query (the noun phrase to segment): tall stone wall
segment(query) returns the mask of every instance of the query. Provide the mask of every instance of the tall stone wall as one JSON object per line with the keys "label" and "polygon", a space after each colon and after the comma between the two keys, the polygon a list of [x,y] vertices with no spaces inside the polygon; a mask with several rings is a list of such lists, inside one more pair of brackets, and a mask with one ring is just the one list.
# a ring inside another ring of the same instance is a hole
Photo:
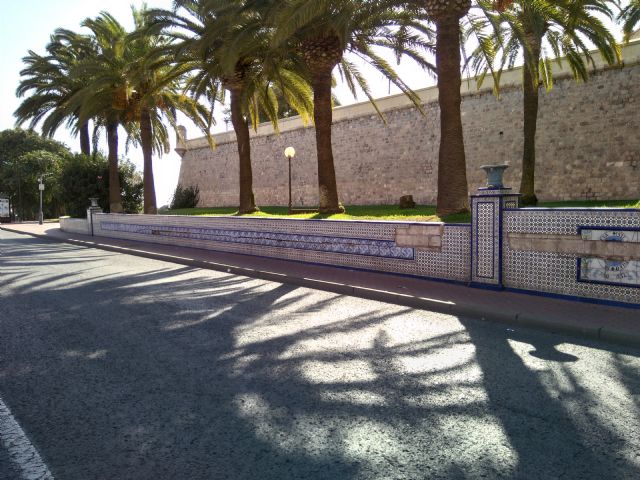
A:
{"label": "tall stone wall", "polygon": [[[536,180],[540,200],[637,199],[640,195],[640,42],[625,48],[626,67],[596,70],[587,83],[578,83],[561,71],[551,92],[541,89],[536,150],[537,161]],[[419,204],[434,204],[436,199],[439,132],[439,113],[436,88],[418,91],[424,102],[424,116],[399,95],[381,100],[380,104],[385,111],[386,124],[365,104],[336,108],[334,112],[333,147],[340,200],[345,204],[396,204],[401,195],[412,194]],[[505,74],[500,98],[496,98],[489,87],[477,92],[472,81],[463,88],[462,112],[469,186],[471,192],[483,184],[485,177],[478,167],[485,164],[508,163],[511,167],[505,175],[506,184],[517,188],[520,183],[522,147],[522,91],[520,87],[521,71],[517,70]],[[283,121],[280,135],[263,125],[251,141],[256,202],[260,205],[286,205],[288,201],[287,163],[282,151],[288,146],[295,146],[297,154],[293,162],[293,196],[295,205],[317,205],[317,175],[314,129],[310,126],[303,126],[298,119]],[[238,171],[237,148],[233,134],[217,135],[217,148],[212,150],[200,139],[188,141],[182,161],[179,183],[183,185],[199,185],[201,206],[235,206],[238,202]]]}

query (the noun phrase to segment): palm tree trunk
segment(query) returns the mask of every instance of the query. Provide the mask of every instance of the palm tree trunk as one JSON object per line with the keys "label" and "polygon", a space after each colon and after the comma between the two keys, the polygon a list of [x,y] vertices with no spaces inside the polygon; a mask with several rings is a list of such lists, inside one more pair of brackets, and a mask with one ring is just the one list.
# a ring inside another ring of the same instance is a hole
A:
{"label": "palm tree trunk", "polygon": [[140,120],[141,136],[141,143],[143,154],[143,170],[144,214],[157,214],[157,209],[152,159],[153,144],[152,143],[152,127],[150,113],[147,109],[142,109]]}
{"label": "palm tree trunk", "polygon": [[88,156],[91,154],[91,145],[88,122],[84,122],[79,128],[81,153]]}
{"label": "palm tree trunk", "polygon": [[441,135],[439,155],[438,176],[437,214],[441,216],[461,212],[469,211],[467,176],[461,116],[461,98],[460,27],[458,18],[452,15],[439,18],[436,22],[437,31],[436,46],[436,53],[437,81],[439,97]]}
{"label": "palm tree trunk", "polygon": [[231,110],[231,117],[236,137],[239,156],[239,213],[242,214],[252,213],[258,210],[255,204],[255,200],[252,188],[252,172],[250,146],[249,126],[247,121],[242,113],[241,102],[241,98],[242,92],[240,88],[230,88],[231,98],[230,104]]}
{"label": "palm tree trunk", "polygon": [[122,213],[123,209],[121,196],[121,192],[118,167],[118,122],[108,122],[106,127],[107,131],[108,151],[109,181],[109,195],[110,213]]}
{"label": "palm tree trunk", "polygon": [[532,46],[525,48],[524,56],[525,60],[523,70],[523,100],[524,124],[523,128],[524,140],[524,144],[522,164],[522,173],[520,191],[522,195],[521,202],[524,205],[537,205],[537,198],[535,194],[535,146],[536,138],[539,89],[538,70],[537,66],[540,58],[540,48],[536,48],[536,42],[534,41]]}
{"label": "palm tree trunk", "polygon": [[339,204],[331,137],[332,133],[332,103],[331,90],[332,82],[330,68],[315,70],[313,77],[314,107],[314,116],[318,166],[319,198],[319,209],[321,213],[340,213],[345,210]]}

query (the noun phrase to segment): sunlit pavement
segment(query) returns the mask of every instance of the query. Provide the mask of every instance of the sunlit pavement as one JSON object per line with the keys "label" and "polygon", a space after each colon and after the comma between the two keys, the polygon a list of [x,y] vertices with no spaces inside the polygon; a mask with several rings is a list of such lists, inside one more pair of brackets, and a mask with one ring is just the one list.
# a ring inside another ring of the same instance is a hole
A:
{"label": "sunlit pavement", "polygon": [[[632,349],[429,312],[109,252],[44,241],[2,231],[0,235],[0,397],[55,479],[271,479],[572,478],[640,478],[640,350]],[[0,430],[0,480],[20,475],[20,458],[10,455],[5,433]]]}

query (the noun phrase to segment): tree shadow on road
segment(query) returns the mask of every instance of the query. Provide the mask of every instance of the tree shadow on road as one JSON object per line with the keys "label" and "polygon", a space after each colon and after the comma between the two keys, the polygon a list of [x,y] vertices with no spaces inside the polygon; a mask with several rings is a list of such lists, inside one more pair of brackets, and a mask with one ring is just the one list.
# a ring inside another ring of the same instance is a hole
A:
{"label": "tree shadow on road", "polygon": [[[500,326],[472,320],[461,320],[468,332],[476,351],[475,357],[483,373],[483,383],[488,399],[489,413],[498,418],[519,458],[511,478],[553,479],[558,478],[632,478],[640,473],[640,468],[619,454],[626,439],[598,413],[598,400],[586,385],[588,380],[565,366],[580,360],[577,356],[557,350],[558,344],[572,344],[572,338],[549,334],[537,334],[532,338],[531,332],[515,332]],[[517,352],[512,341],[521,342],[527,345]],[[623,347],[608,346],[614,351],[634,352]],[[549,362],[561,362],[556,369],[548,368]],[[597,346],[594,342],[578,341],[583,344]],[[621,413],[634,415],[632,408]],[[535,359],[547,360],[543,364]]]}
{"label": "tree shadow on road", "polygon": [[[107,277],[73,278],[83,265],[68,265],[69,284],[43,283],[39,289],[24,288],[1,298],[0,394],[39,448],[57,478],[322,479],[525,478],[631,478],[640,472],[637,465],[619,455],[627,438],[617,434],[598,412],[597,401],[580,370],[581,354],[558,347],[565,337],[507,331],[500,326],[462,319],[462,325],[446,317],[415,310],[237,276],[182,267],[145,259],[134,265],[122,264]],[[628,360],[633,351],[615,350],[609,355],[627,359],[627,385],[637,389],[637,359]],[[31,269],[20,265],[13,267],[17,276]],[[557,398],[559,378],[566,384]],[[55,248],[46,254],[57,261]],[[578,411],[584,404],[594,411]]]}

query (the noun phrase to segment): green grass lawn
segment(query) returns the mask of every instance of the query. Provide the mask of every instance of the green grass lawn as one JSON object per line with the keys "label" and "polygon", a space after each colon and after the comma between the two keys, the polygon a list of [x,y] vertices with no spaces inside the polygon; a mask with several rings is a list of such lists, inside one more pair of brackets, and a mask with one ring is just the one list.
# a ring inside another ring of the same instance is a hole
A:
{"label": "green grass lawn", "polygon": [[[435,212],[435,206],[418,206],[412,209],[401,209],[395,205],[373,205],[371,206],[346,206],[346,213],[329,215],[316,213],[304,213],[289,215],[287,207],[273,206],[260,207],[261,211],[246,216],[269,217],[281,217],[305,219],[360,220],[386,220],[421,221],[440,221]],[[219,207],[215,208],[200,208],[168,210],[160,213],[172,215],[237,215],[237,209],[233,207]],[[453,215],[447,218],[450,223],[463,222],[469,222],[469,215]]]}
{"label": "green grass lawn", "polygon": [[[269,206],[261,207],[261,211],[247,216],[266,217],[279,217],[309,219],[356,220],[416,221],[422,222],[443,220],[447,223],[470,223],[470,214],[461,214],[451,215],[442,219],[435,214],[435,206],[420,205],[412,209],[401,209],[395,205],[373,205],[367,206],[346,206],[346,214],[325,215],[310,213],[287,215],[287,207]],[[567,202],[559,202],[541,203],[539,207],[558,208],[602,207],[617,208],[640,208],[640,201],[585,201],[579,202],[569,201]],[[233,207],[215,207],[213,208],[199,208],[168,210],[161,211],[162,214],[175,215],[202,215],[206,216],[237,215],[237,209]]]}
{"label": "green grass lawn", "polygon": [[612,200],[608,201],[575,201],[553,202],[545,202],[540,204],[539,207],[554,208],[580,208],[584,207],[593,208],[640,208],[640,200]]}

